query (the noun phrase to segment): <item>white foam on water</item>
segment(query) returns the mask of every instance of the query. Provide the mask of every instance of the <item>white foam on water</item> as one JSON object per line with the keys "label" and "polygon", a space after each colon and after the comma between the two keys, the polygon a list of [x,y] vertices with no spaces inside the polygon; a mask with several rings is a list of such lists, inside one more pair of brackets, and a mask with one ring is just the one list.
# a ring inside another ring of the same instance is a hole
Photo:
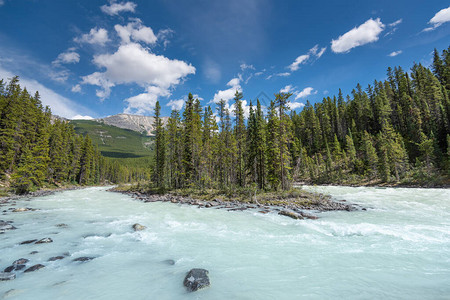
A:
{"label": "white foam on water", "polygon": [[[363,298],[428,299],[445,299],[450,293],[450,189],[396,189],[333,187],[303,187],[332,195],[337,200],[345,200],[366,207],[368,211],[318,213],[320,220],[294,220],[274,213],[262,214],[254,210],[240,212],[212,209],[200,209],[191,206],[166,203],[142,203],[122,194],[111,193],[100,187],[69,191],[43,197],[17,201],[17,207],[31,207],[40,209],[34,212],[8,213],[0,218],[4,220],[12,220],[18,229],[0,235],[0,270],[22,256],[31,260],[26,267],[39,263],[45,264],[46,268],[30,273],[18,272],[16,280],[0,283],[0,298],[5,295],[8,299],[313,299],[359,299]],[[182,283],[187,271],[196,267],[209,269],[212,284],[210,288],[191,294],[187,293]],[[39,245],[19,245],[21,241],[51,237],[54,243]],[[73,259],[84,256],[96,258],[86,262],[74,262]],[[145,230],[135,232],[131,226],[136,223],[146,226]],[[47,261],[50,257],[69,254],[64,259],[52,262]],[[68,224],[67,228],[56,227],[60,223]],[[174,266],[166,260],[175,260]],[[40,251],[31,256],[30,251]]]}

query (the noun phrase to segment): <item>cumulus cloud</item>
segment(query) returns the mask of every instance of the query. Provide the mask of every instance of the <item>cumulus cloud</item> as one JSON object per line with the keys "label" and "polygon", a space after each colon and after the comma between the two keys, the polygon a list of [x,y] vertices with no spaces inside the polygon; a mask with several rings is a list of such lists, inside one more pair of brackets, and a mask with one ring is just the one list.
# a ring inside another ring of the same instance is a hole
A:
{"label": "cumulus cloud", "polygon": [[442,9],[434,15],[434,17],[427,23],[431,25],[431,27],[425,28],[424,31],[430,31],[435,29],[443,24],[447,22],[450,22],[450,7],[444,9]]}
{"label": "cumulus cloud", "polygon": [[125,26],[119,25],[115,25],[114,28],[124,44],[130,43],[131,39],[136,42],[143,42],[149,44],[153,44],[157,42],[157,38],[152,29],[143,25],[141,20],[136,18]]}
{"label": "cumulus cloud", "polygon": [[294,110],[299,108],[304,107],[304,104],[299,102],[297,102],[293,101],[295,102],[290,102],[288,103],[289,109]]}
{"label": "cumulus cloud", "polygon": [[187,76],[191,74],[195,74],[196,69],[192,65],[182,61],[174,59],[172,60],[164,56],[152,53],[138,44],[134,43],[122,44],[114,54],[105,54],[94,56],[93,62],[98,67],[106,70],[103,72],[95,72],[89,75],[82,77],[82,84],[88,84],[97,86],[101,88],[96,91],[96,95],[103,100],[109,97],[111,88],[119,84],[137,84],[146,89],[146,92],[129,98],[124,100],[129,104],[124,112],[141,114],[152,110],[158,98],[162,96],[166,97],[170,96],[170,89],[179,84]]}
{"label": "cumulus cloud", "polygon": [[128,107],[124,111],[124,113],[141,115],[142,114],[153,111],[156,103],[159,97],[167,97],[171,95],[170,90],[156,86],[150,86],[146,88],[146,92],[126,99],[124,101],[128,103]]}
{"label": "cumulus cloud", "polygon": [[74,41],[80,43],[96,44],[103,45],[107,42],[109,41],[108,33],[106,29],[102,28],[92,28],[89,33],[84,34],[80,37],[78,37],[74,38]]}
{"label": "cumulus cloud", "polygon": [[374,19],[376,20],[370,19],[364,23],[359,26],[354,28],[340,36],[336,40],[332,40],[331,44],[331,48],[334,53],[347,53],[353,48],[377,41],[379,38],[379,34],[384,30],[385,26],[380,20],[380,18]]}
{"label": "cumulus cloud", "polygon": [[397,50],[399,51],[394,51],[389,54],[388,55],[388,56],[393,57],[394,57],[402,53],[402,50]]}
{"label": "cumulus cloud", "polygon": [[290,72],[296,71],[299,69],[301,64],[305,64],[311,60],[320,58],[324,53],[326,51],[326,47],[324,47],[319,50],[319,45],[315,45],[314,47],[309,50],[307,54],[305,54],[298,56],[292,64],[287,67],[292,71]]}
{"label": "cumulus cloud", "polygon": [[294,91],[294,87],[293,89],[292,85],[288,85],[286,86],[280,90],[280,93],[290,93]]}
{"label": "cumulus cloud", "polygon": [[78,63],[80,59],[80,55],[73,49],[69,49],[68,51],[61,53],[58,56],[52,63],[55,65],[66,64],[71,64]]}
{"label": "cumulus cloud", "polygon": [[242,92],[242,88],[240,85],[240,78],[232,78],[227,84],[230,88],[224,90],[220,90],[217,92],[215,94],[212,101],[210,102],[217,103],[221,102],[219,101],[221,100],[225,100],[227,102],[232,99],[233,99],[236,92],[236,91],[241,92]]}
{"label": "cumulus cloud", "polygon": [[301,91],[298,93],[297,93],[295,98],[296,100],[300,98],[304,98],[312,94],[316,94],[317,92],[318,91],[313,91],[315,90],[311,87],[307,87],[305,88]]}
{"label": "cumulus cloud", "polygon": [[180,99],[176,100],[171,100],[165,105],[171,107],[171,110],[176,110],[180,111],[183,108],[185,101],[184,99]]}
{"label": "cumulus cloud", "polygon": [[110,5],[104,5],[100,7],[102,11],[103,12],[111,16],[117,15],[122,12],[135,12],[136,4],[132,2],[123,2],[117,3],[114,1],[110,1]]}
{"label": "cumulus cloud", "polygon": [[174,33],[174,32],[172,29],[168,28],[166,29],[165,29],[158,31],[157,38],[157,40],[162,42],[164,49],[168,46],[170,42],[169,39]]}

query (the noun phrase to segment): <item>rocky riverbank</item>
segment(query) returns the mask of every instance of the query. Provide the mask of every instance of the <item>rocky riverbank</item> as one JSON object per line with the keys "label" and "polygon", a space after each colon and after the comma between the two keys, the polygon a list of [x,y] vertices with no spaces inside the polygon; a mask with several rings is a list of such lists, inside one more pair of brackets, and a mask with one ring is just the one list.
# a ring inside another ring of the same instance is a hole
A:
{"label": "rocky riverbank", "polygon": [[126,194],[140,201],[147,202],[169,202],[177,204],[193,205],[203,209],[225,209],[229,211],[236,211],[253,210],[264,214],[273,212],[295,219],[317,219],[317,213],[328,211],[344,211],[367,210],[357,205],[349,203],[345,200],[335,201],[329,195],[316,194],[312,197],[304,196],[300,196],[289,198],[274,198],[270,200],[260,201],[256,200],[245,202],[234,200],[223,200],[218,197],[210,200],[198,199],[194,196],[177,195],[172,193],[162,194],[152,194],[129,190],[125,191],[115,188],[110,191]]}

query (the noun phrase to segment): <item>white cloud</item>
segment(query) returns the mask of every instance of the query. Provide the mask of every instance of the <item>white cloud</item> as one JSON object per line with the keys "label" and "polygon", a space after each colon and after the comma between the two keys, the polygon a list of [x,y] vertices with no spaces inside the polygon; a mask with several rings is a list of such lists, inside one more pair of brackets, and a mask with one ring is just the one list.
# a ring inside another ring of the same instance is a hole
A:
{"label": "white cloud", "polygon": [[124,113],[131,114],[136,114],[141,115],[147,112],[152,112],[159,97],[163,96],[164,97],[169,97],[171,94],[167,89],[155,86],[149,86],[146,92],[126,99],[125,100],[128,104],[127,108],[124,111]]}
{"label": "white cloud", "polygon": [[53,80],[57,82],[63,83],[64,82],[68,79],[69,75],[69,71],[66,69],[62,69],[64,70],[49,70],[48,76]]}
{"label": "white cloud", "polygon": [[307,87],[302,90],[302,91],[297,94],[296,95],[295,100],[299,99],[300,98],[304,98],[312,94],[316,94],[317,92],[316,90],[314,93],[314,89],[311,87]]}
{"label": "white cloud", "polygon": [[232,99],[233,99],[236,92],[236,91],[241,92],[242,92],[242,88],[240,85],[240,79],[238,78],[232,78],[226,85],[231,87],[225,90],[220,90],[217,92],[215,94],[212,101],[210,101],[214,103],[218,103],[221,101],[219,100],[224,100],[227,102]]}
{"label": "white cloud", "polygon": [[293,89],[292,85],[289,85],[285,86],[282,90],[281,88],[280,93],[289,93],[294,91],[294,87]]}
{"label": "white cloud", "polygon": [[287,72],[284,72],[275,74],[277,76],[282,77],[286,77],[291,75],[291,73]]}
{"label": "white cloud", "polygon": [[110,5],[105,5],[101,6],[101,11],[111,16],[117,15],[122,12],[135,12],[136,4],[132,2],[125,2],[115,3],[115,1],[110,1]]}
{"label": "white cloud", "polygon": [[71,88],[71,91],[75,93],[80,93],[81,91],[81,85],[79,84],[77,84]]}
{"label": "white cloud", "polygon": [[377,41],[379,38],[379,34],[384,30],[385,26],[380,20],[380,18],[374,19],[376,20],[370,19],[364,23],[359,26],[352,29],[331,42],[331,48],[334,53],[344,53],[348,52],[353,48]]}
{"label": "white cloud", "polygon": [[430,31],[435,29],[443,24],[447,22],[450,22],[450,7],[443,9],[436,13],[432,19],[428,22],[431,26],[432,27],[425,28],[424,31]]}
{"label": "white cloud", "polygon": [[263,72],[262,71],[254,73],[254,76],[259,76],[263,74]]}
{"label": "white cloud", "polygon": [[[19,83],[23,88],[25,87],[32,96],[37,90],[40,94],[42,105],[51,107],[52,114],[67,118],[71,118],[82,113],[90,113],[90,111],[82,106],[67,98],[46,87],[37,81],[32,79],[25,78],[19,77]],[[0,78],[10,78],[14,77],[14,74],[0,67]]]}
{"label": "white cloud", "polygon": [[393,57],[394,57],[402,53],[402,50],[397,50],[399,51],[394,51],[389,54],[388,56]]}
{"label": "white cloud", "polygon": [[74,116],[70,119],[75,120],[93,120],[94,118],[88,115],[79,115],[79,114]]}
{"label": "white cloud", "polygon": [[158,31],[157,38],[158,41],[162,41],[164,49],[168,46],[170,42],[169,39],[174,33],[174,32],[172,29],[168,28],[166,29],[165,29]]}
{"label": "white cloud", "polygon": [[310,49],[307,54],[305,54],[298,56],[292,64],[288,66],[291,72],[296,71],[299,69],[301,64],[306,64],[309,60],[310,62],[313,58],[317,59],[321,57],[324,53],[326,51],[326,47],[324,47],[319,50],[319,45],[316,45]]}
{"label": "white cloud", "polygon": [[165,105],[171,107],[172,110],[176,110],[180,111],[183,108],[185,101],[184,99],[181,99],[177,100],[171,100]]}
{"label": "white cloud", "polygon": [[244,71],[247,69],[254,70],[255,70],[255,67],[254,66],[250,64],[251,65],[248,65],[244,63],[240,65],[241,70]]}
{"label": "white cloud", "polygon": [[4,0],[0,0],[0,6],[4,5],[5,1],[4,3]]}
{"label": "white cloud", "polygon": [[305,63],[309,58],[310,57],[309,54],[305,54],[297,57],[293,63],[288,67],[291,71],[295,71],[299,69],[299,65]]}
{"label": "white cloud", "polygon": [[85,34],[84,34],[80,37],[78,37],[74,38],[74,41],[80,43],[96,44],[103,45],[107,42],[109,41],[108,34],[107,30],[103,28],[92,28],[89,33]]}
{"label": "white cloud", "polygon": [[299,108],[304,107],[304,104],[299,102],[297,102],[293,101],[295,102],[290,102],[288,103],[289,109],[294,110]]}
{"label": "white cloud", "polygon": [[52,63],[56,65],[59,65],[63,63],[66,64],[78,63],[80,59],[80,55],[78,53],[71,49],[68,50],[68,51],[61,53],[58,56]]}
{"label": "white cloud", "polygon": [[403,20],[402,19],[398,19],[398,20],[392,23],[388,24],[389,27],[395,27],[400,24],[401,24]]}
{"label": "white cloud", "polygon": [[148,44],[152,44],[156,43],[157,39],[152,29],[143,25],[141,20],[136,18],[125,26],[119,25],[118,24],[114,26],[115,29],[122,41],[122,43],[126,44],[130,43],[131,38],[136,42],[144,42]]}
{"label": "white cloud", "polygon": [[159,96],[170,96],[170,89],[181,82],[188,74],[195,74],[196,69],[190,64],[176,59],[172,60],[166,57],[152,53],[138,44],[134,43],[121,45],[115,53],[111,54],[105,54],[94,56],[93,62],[97,67],[107,69],[103,72],[96,72],[86,76],[82,77],[82,84],[96,85],[102,88],[95,92],[100,99],[108,98],[110,94],[111,88],[119,84],[127,84],[134,83],[139,85],[146,89],[146,92],[129,98],[125,100],[128,104],[125,112],[130,113],[133,111],[140,114],[152,110]]}

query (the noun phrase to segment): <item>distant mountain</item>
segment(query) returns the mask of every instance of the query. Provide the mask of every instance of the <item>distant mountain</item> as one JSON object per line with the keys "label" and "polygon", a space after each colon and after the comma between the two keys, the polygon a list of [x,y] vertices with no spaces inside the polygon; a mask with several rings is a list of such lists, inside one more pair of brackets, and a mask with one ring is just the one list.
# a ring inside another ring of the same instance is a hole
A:
{"label": "distant mountain", "polygon": [[[129,129],[106,124],[106,122],[102,122],[98,120],[71,120],[70,122],[74,127],[76,133],[84,135],[88,134],[90,136],[94,143],[98,145],[99,149],[103,156],[113,158],[140,158],[151,157],[153,152],[153,140],[154,138],[143,133]],[[122,122],[122,126],[132,127],[125,122]]]}
{"label": "distant mountain", "polygon": [[[147,116],[133,115],[121,113],[116,115],[110,116],[103,118],[93,120],[95,121],[120,128],[127,129],[141,133],[147,136],[154,136],[153,132],[155,130],[153,125],[154,121],[154,117]],[[161,117],[164,124],[168,121],[168,117]]]}

